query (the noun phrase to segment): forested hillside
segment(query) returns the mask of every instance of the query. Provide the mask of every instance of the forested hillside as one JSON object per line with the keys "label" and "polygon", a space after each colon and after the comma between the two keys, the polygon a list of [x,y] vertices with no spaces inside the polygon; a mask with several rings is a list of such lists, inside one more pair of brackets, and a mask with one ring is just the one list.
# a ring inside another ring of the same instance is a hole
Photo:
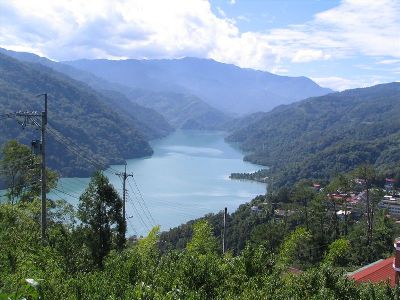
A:
{"label": "forested hillside", "polygon": [[[140,157],[152,154],[152,150],[141,131],[145,126],[128,114],[121,114],[109,105],[109,99],[93,90],[86,85],[72,79],[39,64],[23,63],[7,56],[0,54],[0,109],[3,114],[18,111],[41,111],[43,107],[43,100],[36,95],[47,92],[49,96],[49,127],[58,130],[67,139],[62,143],[56,141],[50,133],[47,149],[49,166],[65,175],[90,175],[96,167],[89,164],[80,157],[68,150],[69,141],[80,146],[80,153],[98,162],[104,166],[111,163],[122,162],[124,158]],[[11,139],[18,139],[29,145],[31,140],[39,138],[39,132],[32,127],[27,127],[24,131],[14,119],[2,120],[0,124],[2,133],[0,137],[0,145]]]}
{"label": "forested hillside", "polygon": [[271,73],[240,68],[233,65],[220,63],[213,60],[193,58],[182,58],[184,59],[158,60],[80,60],[65,62],[67,64],[92,73],[106,80],[136,89],[142,89],[159,92],[170,92],[194,95],[210,105],[226,113],[242,115],[248,113],[262,111],[267,111],[281,104],[286,104],[312,96],[317,96],[329,93],[330,89],[322,88],[306,77],[295,77],[279,76]]}
{"label": "forested hillside", "polygon": [[302,178],[328,179],[334,174],[351,170],[356,166],[363,163],[368,163],[376,166],[381,172],[385,172],[389,175],[399,171],[400,153],[400,83],[390,83],[367,88],[356,89],[309,99],[291,105],[279,107],[261,117],[255,116],[256,121],[237,129],[228,137],[228,141],[240,143],[242,149],[249,153],[244,159],[271,167],[271,184],[276,186],[289,185]]}
{"label": "forested hillside", "polygon": [[188,95],[170,92],[153,92],[141,90],[135,90],[130,92],[131,98],[139,104],[143,106],[151,108],[163,115],[166,119],[174,128],[189,129],[205,129],[209,130],[222,129],[226,122],[232,119],[220,111],[212,107],[197,97]]}
{"label": "forested hillside", "polygon": [[118,111],[118,113],[130,119],[133,124],[149,139],[151,139],[163,137],[170,133],[173,129],[162,115],[151,109],[139,105],[127,97],[130,90],[128,87],[114,83],[109,82],[88,72],[75,68],[71,66],[50,60],[31,53],[23,52],[16,52],[0,48],[0,52],[24,62],[30,62],[40,64],[56,71],[64,74],[71,78],[86,84],[106,97],[98,97],[108,106],[112,106],[112,109]]}

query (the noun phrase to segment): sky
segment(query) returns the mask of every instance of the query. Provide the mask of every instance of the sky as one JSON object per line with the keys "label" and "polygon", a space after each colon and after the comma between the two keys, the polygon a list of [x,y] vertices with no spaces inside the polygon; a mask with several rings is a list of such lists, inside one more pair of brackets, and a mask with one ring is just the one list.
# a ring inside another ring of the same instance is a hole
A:
{"label": "sky", "polygon": [[307,76],[322,86],[338,90],[375,85],[379,83],[399,81],[400,75],[400,0],[201,0],[34,0],[0,0],[0,46],[10,50],[31,52],[58,61],[86,58],[133,59],[150,59],[192,57],[207,58],[245,68],[251,68],[288,76]]}

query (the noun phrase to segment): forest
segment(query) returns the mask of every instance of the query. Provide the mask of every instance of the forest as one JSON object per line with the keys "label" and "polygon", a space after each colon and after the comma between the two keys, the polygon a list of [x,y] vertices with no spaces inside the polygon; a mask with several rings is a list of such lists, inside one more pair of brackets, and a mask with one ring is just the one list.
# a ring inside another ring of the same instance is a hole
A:
{"label": "forest", "polygon": [[233,131],[227,140],[231,142],[239,143],[242,149],[247,152],[245,160],[264,165],[269,167],[269,189],[292,185],[301,178],[327,181],[333,178],[337,174],[350,171],[361,164],[370,164],[389,177],[399,176],[400,170],[399,162],[400,128],[400,108],[398,101],[400,94],[400,83],[389,83],[366,88],[355,89],[307,99],[285,106],[278,107],[262,116],[258,114],[254,116],[254,121],[246,123]]}
{"label": "forest", "polygon": [[[0,299],[322,299],[398,299],[400,290],[384,284],[357,284],[346,277],[346,273],[368,263],[392,255],[393,239],[399,232],[398,226],[384,211],[377,208],[377,203],[382,195],[379,175],[373,167],[364,165],[349,173],[340,175],[327,184],[323,191],[314,189],[309,181],[300,181],[291,187],[259,196],[227,217],[227,251],[222,253],[220,238],[221,234],[222,214],[209,215],[167,232],[161,232],[157,226],[144,238],[134,239],[125,237],[126,225],[122,213],[122,199],[101,171],[94,174],[89,185],[80,197],[78,206],[74,207],[62,200],[48,201],[48,231],[44,243],[40,236],[40,205],[38,188],[28,184],[39,169],[20,161],[29,154],[29,147],[10,141],[3,149],[1,164],[4,178],[9,184],[7,199],[0,204]],[[367,189],[371,192],[366,200],[354,209],[354,217],[339,218],[335,212],[346,204],[328,196],[332,193],[348,194]],[[58,182],[49,169],[47,177],[53,186]],[[353,178],[363,179],[361,187]]]}

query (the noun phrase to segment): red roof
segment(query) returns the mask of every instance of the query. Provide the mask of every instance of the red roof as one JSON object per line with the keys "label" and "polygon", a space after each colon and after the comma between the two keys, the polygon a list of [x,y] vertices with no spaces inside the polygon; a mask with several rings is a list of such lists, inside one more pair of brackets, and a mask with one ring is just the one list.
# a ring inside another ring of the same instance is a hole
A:
{"label": "red roof", "polygon": [[376,283],[389,281],[391,287],[395,287],[395,272],[393,268],[393,263],[394,257],[391,257],[384,260],[380,260],[367,266],[360,269],[350,274],[349,277],[355,279],[356,282],[367,282]]}
{"label": "red roof", "polygon": [[386,182],[396,182],[397,180],[393,178],[386,178]]}

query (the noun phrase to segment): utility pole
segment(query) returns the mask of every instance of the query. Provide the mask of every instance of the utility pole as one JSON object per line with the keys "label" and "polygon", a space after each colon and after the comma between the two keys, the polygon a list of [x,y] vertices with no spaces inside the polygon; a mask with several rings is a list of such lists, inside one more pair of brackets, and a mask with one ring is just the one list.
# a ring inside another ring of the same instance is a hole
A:
{"label": "utility pole", "polygon": [[133,174],[127,174],[126,169],[126,165],[125,163],[125,168],[124,172],[120,172],[116,173],[115,174],[121,178],[122,178],[123,188],[123,215],[124,221],[126,224],[126,211],[125,207],[126,199],[126,181],[128,177],[133,177]]}
{"label": "utility pole", "polygon": [[47,217],[46,196],[47,183],[46,180],[46,156],[45,151],[46,143],[45,132],[46,134],[47,116],[47,93],[42,95],[44,95],[45,104],[44,109],[41,114],[41,172],[41,236],[43,244],[46,240],[47,224]]}
{"label": "utility pole", "polygon": [[223,223],[223,229],[222,246],[223,254],[225,254],[226,248],[226,225],[227,211],[227,207],[224,208]]}
{"label": "utility pole", "polygon": [[[21,124],[23,128],[29,125],[34,125],[41,128],[41,143],[40,147],[41,159],[41,239],[44,245],[46,241],[47,223],[46,191],[47,188],[46,183],[46,157],[45,152],[46,138],[45,138],[47,119],[47,114],[48,110],[47,105],[47,99],[48,101],[47,93],[37,95],[39,96],[44,96],[45,103],[44,104],[44,111],[40,112],[34,111],[19,111],[15,113],[15,116],[24,118]],[[38,124],[36,118],[41,116],[41,124]]]}

